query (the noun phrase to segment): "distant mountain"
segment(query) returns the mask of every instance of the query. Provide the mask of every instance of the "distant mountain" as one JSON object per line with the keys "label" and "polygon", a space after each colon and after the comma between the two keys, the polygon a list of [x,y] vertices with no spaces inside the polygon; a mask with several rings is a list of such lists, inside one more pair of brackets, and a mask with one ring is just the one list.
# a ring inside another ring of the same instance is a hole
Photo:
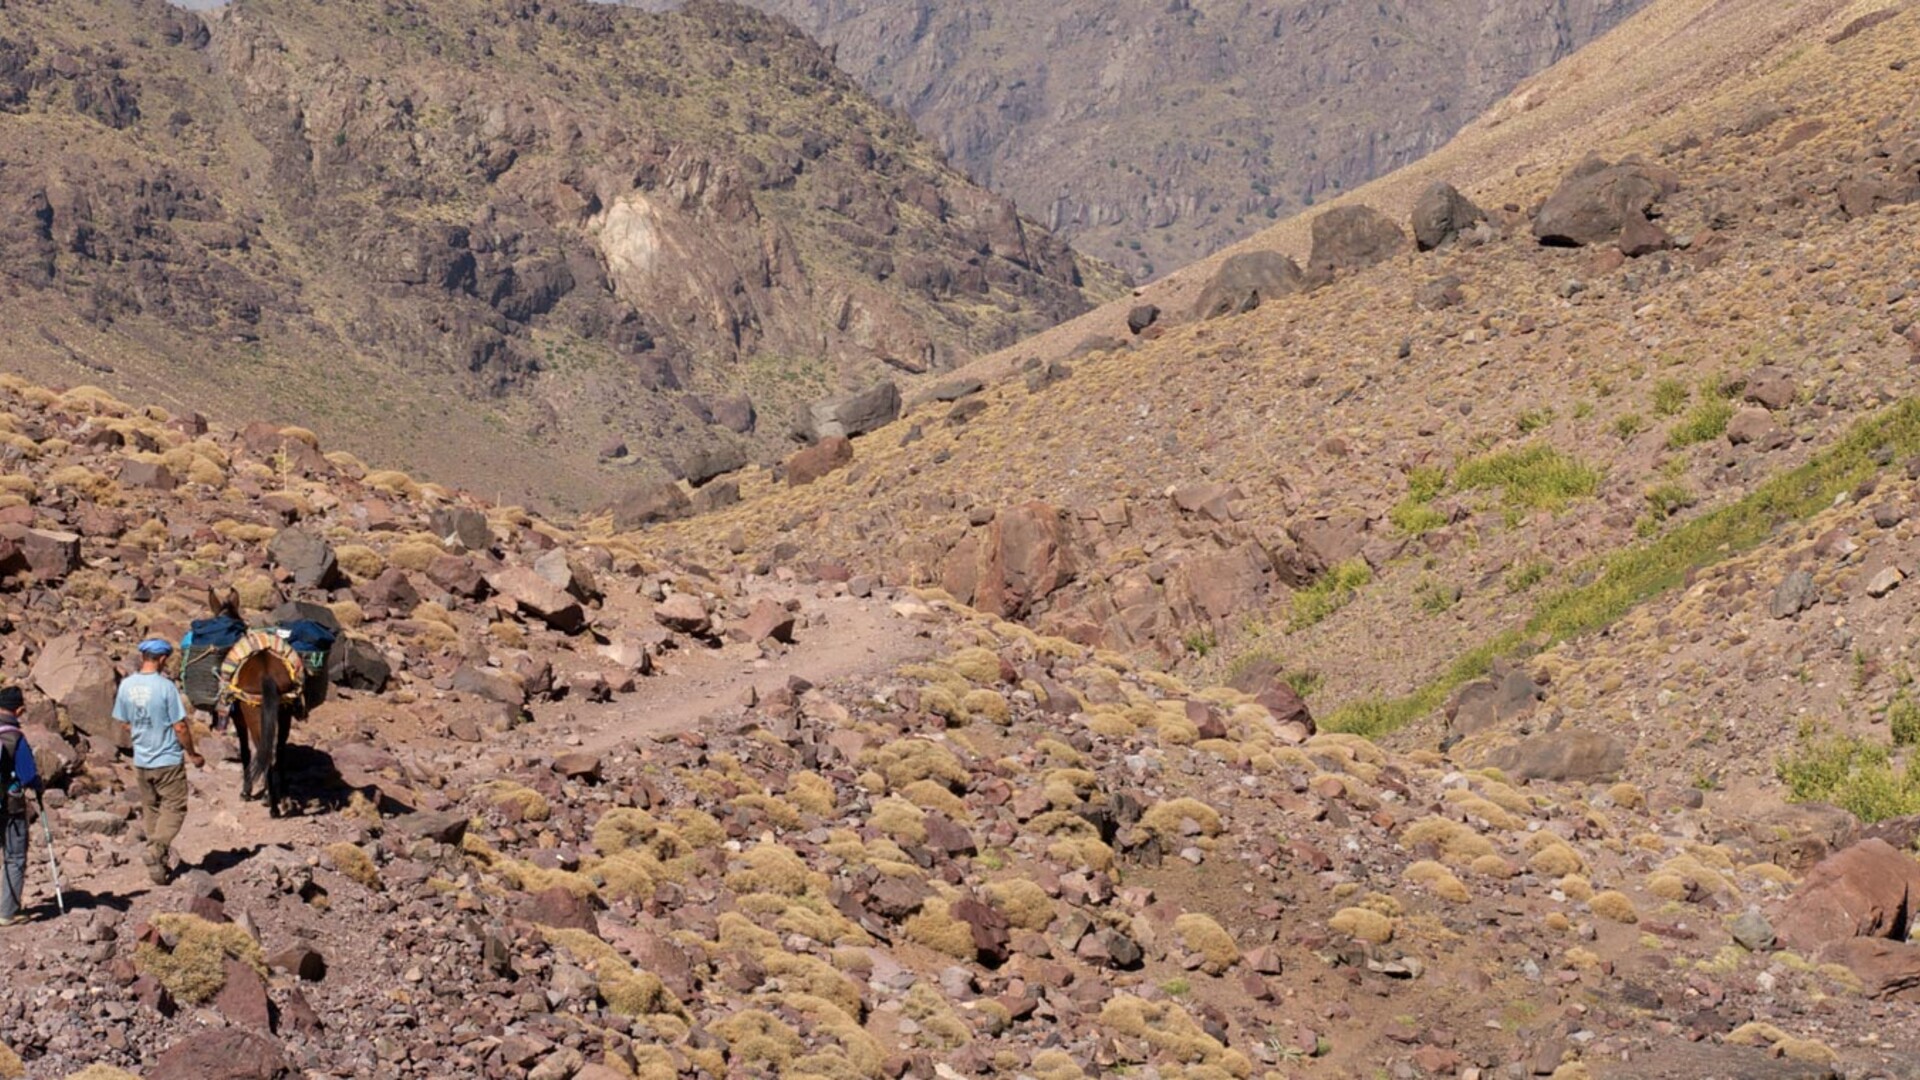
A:
{"label": "distant mountain", "polygon": [[1041,5],[1010,0],[745,0],[790,19],[834,48],[837,62],[884,101],[906,110],[960,167],[1078,245],[1144,278],[1163,274],[1327,198],[1429,153],[1520,81],[1592,40],[1644,5],[1645,0],[1525,0],[1213,2],[1209,0],[1075,0]]}
{"label": "distant mountain", "polygon": [[[0,307],[10,364],[53,382],[108,382],[213,414],[301,421],[346,448],[493,494],[580,506],[701,455],[754,454],[784,439],[785,415],[796,401],[904,369],[939,369],[1017,340],[1117,293],[1122,282],[948,167],[908,123],[869,100],[812,41],[778,20],[729,4],[702,2],[665,16],[570,0],[240,1],[202,16],[153,0],[44,0],[8,6],[0,32]],[[742,393],[766,420],[751,427]]]}

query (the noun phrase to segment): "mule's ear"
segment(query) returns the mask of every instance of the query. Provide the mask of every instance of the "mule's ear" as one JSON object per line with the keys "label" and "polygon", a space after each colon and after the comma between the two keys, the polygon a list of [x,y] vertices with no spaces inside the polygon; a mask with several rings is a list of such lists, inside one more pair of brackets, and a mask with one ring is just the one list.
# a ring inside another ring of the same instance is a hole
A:
{"label": "mule's ear", "polygon": [[236,588],[229,587],[224,607],[236,613],[240,612],[241,602]]}
{"label": "mule's ear", "polygon": [[219,614],[222,609],[222,602],[216,591],[212,586],[208,586],[206,594],[210,614]]}
{"label": "mule's ear", "polygon": [[276,585],[273,595],[272,602],[272,608],[277,609],[288,603],[289,597],[283,585]]}

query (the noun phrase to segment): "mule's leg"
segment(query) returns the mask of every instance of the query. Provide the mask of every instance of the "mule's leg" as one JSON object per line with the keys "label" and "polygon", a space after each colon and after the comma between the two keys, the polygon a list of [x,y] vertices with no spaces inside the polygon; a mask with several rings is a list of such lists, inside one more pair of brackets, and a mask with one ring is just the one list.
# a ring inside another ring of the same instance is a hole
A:
{"label": "mule's leg", "polygon": [[281,729],[284,725],[278,686],[271,681],[263,687],[264,698],[259,713],[260,728],[258,732],[260,763],[257,771],[264,774],[267,802],[270,818],[281,817],[281,776],[277,749],[283,740]]}
{"label": "mule's leg", "polygon": [[232,725],[237,736],[243,772],[243,782],[241,790],[241,800],[250,802],[254,797],[255,775],[253,765],[253,756],[250,750],[249,727],[244,711],[236,702],[231,708]]}

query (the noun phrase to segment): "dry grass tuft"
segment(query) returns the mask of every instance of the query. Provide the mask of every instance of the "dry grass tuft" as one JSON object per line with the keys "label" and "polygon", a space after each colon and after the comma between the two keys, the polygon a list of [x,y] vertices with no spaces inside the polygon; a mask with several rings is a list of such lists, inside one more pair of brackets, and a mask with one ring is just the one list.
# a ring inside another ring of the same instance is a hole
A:
{"label": "dry grass tuft", "polygon": [[[250,965],[264,977],[267,971],[261,946],[239,925],[227,923],[214,924],[187,913],[162,913],[149,920],[163,941],[140,943],[135,952],[135,968],[154,977],[178,1000],[191,1004],[206,1002],[219,992],[226,983],[226,961],[230,958]],[[171,940],[174,944],[169,949],[163,942]]]}

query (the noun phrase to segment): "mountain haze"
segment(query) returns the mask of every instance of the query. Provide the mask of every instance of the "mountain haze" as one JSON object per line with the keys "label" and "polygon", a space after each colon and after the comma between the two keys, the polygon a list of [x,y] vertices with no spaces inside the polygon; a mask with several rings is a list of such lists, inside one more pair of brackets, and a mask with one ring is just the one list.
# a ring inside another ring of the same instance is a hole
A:
{"label": "mountain haze", "polygon": [[1468,0],[1345,3],[1334,0],[1132,0],[1036,4],[1005,0],[747,0],[791,20],[833,47],[836,61],[884,101],[908,112],[957,166],[1086,250],[1146,279],[1172,270],[1434,150],[1520,81],[1593,40],[1644,4],[1643,0]]}

